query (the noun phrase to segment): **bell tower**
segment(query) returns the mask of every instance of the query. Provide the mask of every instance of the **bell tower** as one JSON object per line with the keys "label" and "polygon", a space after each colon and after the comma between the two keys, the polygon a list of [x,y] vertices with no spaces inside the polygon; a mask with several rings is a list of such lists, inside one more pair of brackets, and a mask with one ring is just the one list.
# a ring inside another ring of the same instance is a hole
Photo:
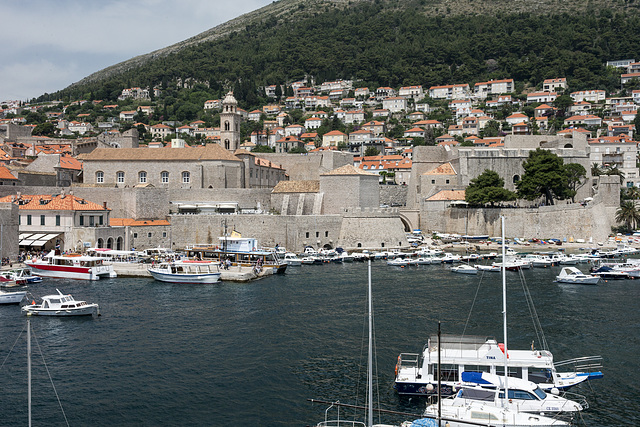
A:
{"label": "bell tower", "polygon": [[232,151],[238,150],[240,143],[240,129],[241,117],[237,110],[238,109],[237,102],[233,95],[233,92],[228,92],[222,103],[222,111],[220,114],[220,145],[226,149]]}

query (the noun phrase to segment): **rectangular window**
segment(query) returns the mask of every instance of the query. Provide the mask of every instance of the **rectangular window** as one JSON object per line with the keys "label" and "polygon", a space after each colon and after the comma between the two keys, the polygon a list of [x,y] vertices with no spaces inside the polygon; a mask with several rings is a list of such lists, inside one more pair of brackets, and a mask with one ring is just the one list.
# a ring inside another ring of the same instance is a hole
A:
{"label": "rectangular window", "polygon": [[316,232],[316,237],[319,237],[319,232]]}
{"label": "rectangular window", "polygon": [[125,176],[124,172],[118,172],[117,175],[117,182],[120,183],[124,183],[124,180]]}
{"label": "rectangular window", "polygon": [[95,225],[94,222],[94,216],[89,216],[89,226],[93,226]]}
{"label": "rectangular window", "polygon": [[83,226],[84,224],[84,216],[80,215],[79,222],[80,222],[80,226]]}
{"label": "rectangular window", "polygon": [[306,232],[306,238],[309,238],[309,232]]}
{"label": "rectangular window", "polygon": [[133,238],[137,238],[138,236],[138,234],[137,233],[133,233]]}
{"label": "rectangular window", "polygon": [[18,219],[18,224],[21,225],[21,217],[19,214]]}
{"label": "rectangular window", "polygon": [[328,231],[325,231],[325,237],[328,237]]}
{"label": "rectangular window", "polygon": [[99,225],[103,225],[103,216],[99,216],[98,218],[99,222],[98,221]]}
{"label": "rectangular window", "polygon": [[435,184],[435,180],[432,180],[431,183],[433,186]]}
{"label": "rectangular window", "polygon": [[149,238],[152,237],[152,233],[148,233],[148,236]]}
{"label": "rectangular window", "polygon": [[40,225],[44,226],[45,224],[45,215],[40,215]]}
{"label": "rectangular window", "polygon": [[56,223],[55,225],[58,226],[62,225],[61,224],[61,219],[60,215],[56,215],[55,219]]}
{"label": "rectangular window", "polygon": [[166,238],[167,237],[167,233],[165,232],[163,232],[162,235],[163,238]]}
{"label": "rectangular window", "polygon": [[31,215],[27,215],[27,225],[32,225],[32,217]]}

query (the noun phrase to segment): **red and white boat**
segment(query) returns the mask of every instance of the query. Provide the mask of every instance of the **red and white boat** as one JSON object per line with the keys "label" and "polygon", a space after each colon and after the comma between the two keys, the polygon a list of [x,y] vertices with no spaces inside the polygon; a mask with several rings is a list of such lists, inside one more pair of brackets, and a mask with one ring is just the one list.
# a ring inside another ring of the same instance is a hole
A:
{"label": "red and white boat", "polygon": [[25,262],[26,265],[31,268],[32,274],[44,277],[63,278],[87,280],[97,280],[101,278],[113,278],[117,277],[112,265],[104,263],[104,259],[99,257],[84,256],[79,254],[61,255],[52,251],[41,259],[32,259]]}

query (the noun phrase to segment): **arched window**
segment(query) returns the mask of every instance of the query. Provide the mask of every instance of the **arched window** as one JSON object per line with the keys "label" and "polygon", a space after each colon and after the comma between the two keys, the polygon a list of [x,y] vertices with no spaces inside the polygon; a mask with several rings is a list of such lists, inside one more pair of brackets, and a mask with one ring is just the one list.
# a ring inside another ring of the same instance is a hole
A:
{"label": "arched window", "polygon": [[103,183],[104,183],[104,172],[100,171],[97,171],[96,174],[96,183],[100,184]]}
{"label": "arched window", "polygon": [[183,172],[182,173],[182,179],[183,183],[187,184],[190,183],[190,172],[185,171]]}
{"label": "arched window", "polygon": [[103,248],[104,246],[104,242],[102,238],[99,238],[97,241],[97,247],[99,248]]}
{"label": "arched window", "polygon": [[568,143],[566,144],[565,144],[563,148],[565,148],[569,149],[573,148],[572,144]]}
{"label": "arched window", "polygon": [[105,246],[109,249],[113,249],[113,238],[109,237],[107,240],[107,246]]}
{"label": "arched window", "polygon": [[116,250],[123,250],[123,239],[122,237],[118,237],[116,240]]}
{"label": "arched window", "polygon": [[117,183],[121,184],[125,182],[125,174],[123,171],[119,171],[118,173],[117,171]]}
{"label": "arched window", "polygon": [[146,171],[140,171],[139,174],[139,183],[142,184],[147,183],[147,175]]}
{"label": "arched window", "polygon": [[225,141],[225,147],[227,150],[230,149],[230,142],[227,138]]}
{"label": "arched window", "polygon": [[161,173],[161,183],[165,184],[169,183],[169,172],[165,171],[164,171],[162,172]]}
{"label": "arched window", "polygon": [[224,125],[224,129],[225,131],[229,131],[230,129],[230,123],[227,121],[225,121]]}
{"label": "arched window", "polygon": [[513,178],[513,182],[514,184],[520,181],[520,179],[519,175],[514,175]]}

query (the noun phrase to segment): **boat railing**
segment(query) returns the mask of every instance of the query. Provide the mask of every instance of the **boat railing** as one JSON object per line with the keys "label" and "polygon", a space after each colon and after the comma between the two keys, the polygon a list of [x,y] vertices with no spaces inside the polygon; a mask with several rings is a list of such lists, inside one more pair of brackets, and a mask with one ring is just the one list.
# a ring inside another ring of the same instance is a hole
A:
{"label": "boat railing", "polygon": [[589,406],[588,402],[585,396],[575,393],[566,391],[562,393],[562,397],[566,399],[570,400],[582,406],[583,410],[588,410]]}
{"label": "boat railing", "polygon": [[588,356],[586,357],[582,357],[565,360],[554,363],[555,369],[570,367],[576,372],[591,372],[596,371],[602,369],[602,356]]}
{"label": "boat railing", "polygon": [[409,370],[413,369],[414,371],[413,375],[417,376],[419,368],[419,363],[420,355],[416,353],[401,353],[398,358],[396,369],[396,375],[400,373],[403,369],[405,374],[407,369]]}

